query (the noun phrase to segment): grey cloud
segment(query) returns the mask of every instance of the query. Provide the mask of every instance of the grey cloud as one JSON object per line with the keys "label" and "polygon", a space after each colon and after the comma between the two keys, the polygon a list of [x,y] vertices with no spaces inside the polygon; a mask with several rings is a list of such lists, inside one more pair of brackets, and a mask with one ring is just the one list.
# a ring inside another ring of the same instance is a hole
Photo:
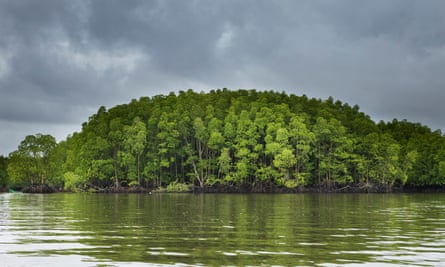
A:
{"label": "grey cloud", "polygon": [[332,25],[332,30],[337,32],[346,41],[351,41],[359,39],[367,39],[384,38],[404,46],[412,49],[411,53],[419,53],[429,49],[443,46],[445,39],[444,31],[445,27],[445,20],[443,14],[445,7],[445,2],[438,0],[433,0],[426,3],[422,1],[412,0],[397,0],[387,1],[383,0],[371,1],[356,1],[348,0],[339,2],[342,4],[330,2],[330,4],[324,5],[320,8],[326,24]]}
{"label": "grey cloud", "polygon": [[[77,120],[75,112],[78,106],[96,105],[99,97],[107,101],[107,95],[105,91],[110,82],[106,79],[102,79],[95,76],[93,71],[89,68],[82,69],[72,65],[64,59],[52,53],[46,49],[32,48],[22,50],[11,59],[9,73],[5,79],[0,80],[1,100],[0,117],[4,119],[9,119],[13,118],[23,121],[56,121]],[[52,112],[47,108],[54,107]],[[110,93],[109,98],[114,94]]]}
{"label": "grey cloud", "polygon": [[433,128],[444,128],[445,121],[441,116],[445,111],[441,104],[445,82],[442,72],[445,67],[445,35],[444,2],[439,0],[423,1],[409,0],[343,1],[291,1],[236,0],[212,1],[150,1],[88,0],[80,1],[58,0],[24,1],[2,0],[0,6],[0,120],[19,124],[36,122],[57,125],[63,123],[79,124],[101,105],[112,106],[143,95],[151,95],[190,88],[205,90],[220,87],[270,89],[324,98],[330,96],[360,106],[376,120],[398,118],[426,122]]}
{"label": "grey cloud", "polygon": [[2,130],[0,132],[0,140],[3,140],[0,144],[0,154],[7,155],[14,150],[16,150],[20,142],[28,135],[40,133],[49,133],[55,137],[57,141],[61,141],[67,137],[69,133],[73,133],[75,131],[79,131],[81,126],[77,124],[61,123],[56,124],[50,123],[39,122],[35,123],[25,123],[9,121],[4,121],[0,119],[0,125],[2,126]]}
{"label": "grey cloud", "polygon": [[8,42],[8,45],[23,45],[28,46],[37,45],[37,42],[48,42],[49,40],[58,39],[61,34],[79,32],[79,26],[81,26],[79,14],[76,12],[81,8],[72,1],[60,0],[45,0],[39,1],[25,0],[23,1],[2,1],[0,4],[0,21],[1,23],[0,30],[2,34]]}

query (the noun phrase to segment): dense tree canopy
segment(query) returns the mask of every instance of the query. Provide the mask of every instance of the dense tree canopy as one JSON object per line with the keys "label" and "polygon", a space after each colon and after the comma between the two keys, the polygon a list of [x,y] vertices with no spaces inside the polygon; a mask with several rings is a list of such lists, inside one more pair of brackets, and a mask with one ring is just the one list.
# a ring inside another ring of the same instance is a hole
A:
{"label": "dense tree canopy", "polygon": [[0,188],[3,188],[7,186],[8,184],[8,180],[7,165],[8,161],[6,157],[0,156]]}
{"label": "dense tree canopy", "polygon": [[[57,168],[53,164],[58,161],[51,159],[51,152],[55,149],[57,144],[55,138],[50,135],[36,134],[38,135],[28,135],[20,144],[17,150],[11,153],[7,169],[11,179],[11,184],[20,186],[22,185],[40,183],[38,184],[53,183],[52,179],[56,178],[56,173],[54,172]],[[50,181],[46,181],[49,177]]]}
{"label": "dense tree canopy", "polygon": [[421,124],[395,120],[376,124],[356,106],[352,106],[330,98],[323,100],[281,93],[250,90],[233,91],[222,89],[200,94],[191,90],[151,97],[145,97],[108,109],[102,107],[82,125],[82,130],[56,145],[54,138],[46,135],[27,136],[9,158],[8,171],[11,185],[20,185],[37,182],[63,186],[67,189],[76,189],[133,186],[152,188],[178,183],[186,183],[201,187],[220,185],[235,187],[246,187],[253,191],[265,191],[275,188],[315,187],[330,190],[347,186],[365,187],[372,186],[382,186],[388,189],[395,185],[432,186],[445,185],[445,139],[440,131],[434,131]]}

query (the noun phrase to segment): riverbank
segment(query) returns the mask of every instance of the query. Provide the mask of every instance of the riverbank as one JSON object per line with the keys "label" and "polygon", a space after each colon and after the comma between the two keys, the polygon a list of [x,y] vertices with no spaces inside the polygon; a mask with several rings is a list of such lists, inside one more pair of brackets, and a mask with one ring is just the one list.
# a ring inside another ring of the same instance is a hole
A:
{"label": "riverbank", "polygon": [[[276,186],[270,186],[266,187],[262,186],[257,186],[257,187],[249,185],[236,186],[220,185],[216,185],[200,188],[202,187],[194,187],[192,191],[195,193],[399,193],[404,192],[404,188],[400,186],[393,186],[391,187],[383,185],[365,184],[359,185],[350,185],[339,187],[314,186],[308,187],[298,186],[300,187],[291,188]],[[441,188],[442,192],[445,192],[445,188]],[[415,192],[414,187],[410,191]]]}
{"label": "riverbank", "polygon": [[16,188],[0,187],[0,192],[8,192],[12,193],[17,192],[36,194],[44,194],[60,192],[69,192],[73,193],[82,192],[106,194],[123,193],[134,193],[138,194],[157,193],[193,193],[200,194],[237,193],[241,194],[258,193],[278,194],[319,193],[445,193],[445,185],[440,186],[436,185],[420,186],[403,186],[399,184],[391,186],[382,184],[356,184],[337,186],[339,185],[329,186],[299,186],[294,188],[290,188],[283,186],[278,186],[274,184],[264,185],[258,185],[244,184],[238,185],[216,184],[202,187],[194,185],[178,183],[174,183],[174,186],[161,187],[123,186],[117,188],[113,186],[107,187],[88,186],[81,189],[71,190],[65,190],[61,187],[53,187],[45,184],[28,186],[21,188]]}
{"label": "riverbank", "polygon": [[[399,185],[390,187],[386,185],[371,184],[348,185],[340,187],[328,187],[324,186],[300,187],[291,188],[276,186],[254,186],[246,184],[242,185],[224,185],[218,184],[203,187],[188,185],[184,185],[181,190],[172,190],[168,188],[148,188],[139,186],[125,187],[105,187],[107,188],[92,187],[77,191],[75,192],[84,192],[104,194],[115,193],[134,193],[138,194],[157,193],[195,193],[199,194],[238,193],[244,194],[255,193],[289,194],[308,193],[445,193],[445,186],[403,186]],[[25,193],[44,193],[67,192],[60,188],[56,188],[45,185],[35,185],[16,190]],[[8,192],[8,188],[4,188],[1,192]]]}

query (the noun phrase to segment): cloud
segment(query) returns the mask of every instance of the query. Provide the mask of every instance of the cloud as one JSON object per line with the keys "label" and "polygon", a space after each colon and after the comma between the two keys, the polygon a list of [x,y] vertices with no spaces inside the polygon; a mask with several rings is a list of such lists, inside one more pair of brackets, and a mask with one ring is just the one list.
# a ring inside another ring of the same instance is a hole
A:
{"label": "cloud", "polygon": [[[20,1],[6,0],[0,2],[0,127],[5,128],[5,123],[22,137],[28,129],[25,124],[41,125],[41,131],[66,127],[67,132],[83,122],[102,105],[110,107],[144,95],[153,95],[191,88],[202,90],[226,87],[234,89],[241,88],[271,89],[322,98],[331,96],[353,105],[357,104],[376,120],[397,118],[425,122],[433,128],[444,128],[445,120],[440,116],[445,110],[440,103],[444,96],[445,79],[442,73],[445,68],[445,21],[443,17],[445,2],[438,0],[425,1],[405,0],[379,0],[366,2],[351,0],[330,2],[314,0],[302,1],[225,0],[221,1],[150,1],[88,0],[76,1],[62,0]],[[7,151],[1,145],[0,153]]]}
{"label": "cloud", "polygon": [[81,125],[66,123],[61,123],[53,124],[55,123],[37,122],[31,123],[27,122],[7,121],[0,120],[0,125],[2,126],[2,130],[0,132],[0,138],[1,142],[0,151],[0,155],[7,156],[11,152],[17,149],[21,141],[24,140],[27,135],[32,135],[40,133],[50,133],[55,137],[57,141],[61,141],[65,139],[69,134],[80,130]]}

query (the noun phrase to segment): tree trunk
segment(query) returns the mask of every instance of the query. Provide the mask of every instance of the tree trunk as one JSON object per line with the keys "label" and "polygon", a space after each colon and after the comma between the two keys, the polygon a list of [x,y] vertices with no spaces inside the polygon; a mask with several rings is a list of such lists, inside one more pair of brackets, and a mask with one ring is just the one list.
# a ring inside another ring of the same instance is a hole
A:
{"label": "tree trunk", "polygon": [[117,189],[119,188],[118,171],[117,154],[117,148],[114,148],[113,155],[113,160],[115,179],[115,188]]}
{"label": "tree trunk", "polygon": [[138,183],[139,187],[141,185],[140,172],[140,153],[138,153],[137,156],[137,175]]}

